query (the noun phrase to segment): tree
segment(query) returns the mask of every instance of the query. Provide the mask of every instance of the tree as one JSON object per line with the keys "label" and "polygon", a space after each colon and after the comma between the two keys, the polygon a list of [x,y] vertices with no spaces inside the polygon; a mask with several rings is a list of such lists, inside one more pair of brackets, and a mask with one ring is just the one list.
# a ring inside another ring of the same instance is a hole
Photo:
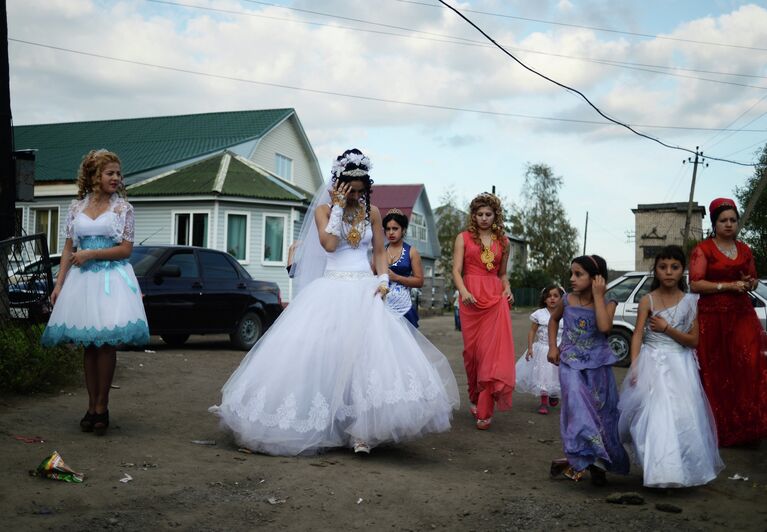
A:
{"label": "tree", "polygon": [[[767,194],[761,192],[760,197],[756,198],[753,209],[741,229],[740,238],[750,246],[753,252],[756,264],[757,272],[763,276],[767,273]],[[735,195],[744,211],[754,195],[759,193],[758,187],[761,180],[767,179],[767,143],[761,150],[753,175],[748,178],[745,185],[735,189]]]}
{"label": "tree", "polygon": [[551,278],[565,284],[569,278],[569,269],[571,260],[578,252],[578,231],[568,220],[563,206],[559,198],[559,191],[563,184],[563,178],[555,175],[547,164],[528,164],[525,174],[522,193],[522,205],[513,207],[509,220],[509,225],[513,233],[520,234],[529,242],[529,259],[532,269],[542,271]]}
{"label": "tree", "polygon": [[452,292],[454,288],[452,276],[453,258],[454,245],[456,237],[466,227],[466,213],[458,208],[456,196],[454,190],[448,189],[440,199],[441,205],[433,211],[438,218],[436,223],[439,243],[441,248],[441,254],[439,259],[438,270],[444,277],[446,289]]}

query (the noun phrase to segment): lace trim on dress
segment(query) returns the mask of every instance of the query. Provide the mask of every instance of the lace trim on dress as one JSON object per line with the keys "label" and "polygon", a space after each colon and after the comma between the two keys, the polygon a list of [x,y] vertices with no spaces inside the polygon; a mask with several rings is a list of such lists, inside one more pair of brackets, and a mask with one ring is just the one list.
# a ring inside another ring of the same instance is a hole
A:
{"label": "lace trim on dress", "polygon": [[[403,379],[398,379],[392,388],[386,389],[382,377],[375,371],[371,371],[368,376],[365,390],[355,385],[351,391],[352,405],[340,405],[334,416],[336,420],[343,420],[347,418],[355,418],[370,410],[405,402],[430,401],[440,398],[441,385],[432,379],[425,385],[417,379],[413,371],[408,372],[406,384]],[[266,387],[262,387],[256,393],[254,399],[233,410],[235,414],[251,422],[257,422],[267,427],[278,427],[283,430],[291,429],[301,433],[325,430],[332,421],[329,401],[318,391],[305,418],[299,416],[295,394],[288,394],[273,414],[264,412],[266,398],[268,391]]]}
{"label": "lace trim on dress", "polygon": [[101,346],[106,344],[113,345],[125,344],[134,345],[143,345],[149,343],[149,333],[147,323],[141,319],[128,323],[124,326],[118,326],[112,329],[97,329],[93,327],[71,327],[63,325],[49,325],[45,330],[41,338],[41,343],[45,346],[51,346],[63,343],[72,343],[85,346],[92,345]]}
{"label": "lace trim on dress", "polygon": [[331,279],[348,280],[359,280],[363,279],[372,278],[373,276],[372,272],[366,271],[349,271],[327,270],[324,275],[326,277]]}

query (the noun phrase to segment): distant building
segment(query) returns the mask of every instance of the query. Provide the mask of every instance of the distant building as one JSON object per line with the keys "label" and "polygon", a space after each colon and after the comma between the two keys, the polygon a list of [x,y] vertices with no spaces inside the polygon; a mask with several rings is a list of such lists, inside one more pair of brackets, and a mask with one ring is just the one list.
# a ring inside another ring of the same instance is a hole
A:
{"label": "distant building", "polygon": [[[635,214],[635,270],[640,271],[651,270],[655,256],[662,247],[674,244],[684,247],[683,235],[688,206],[688,202],[677,202],[679,203],[641,204],[631,211]],[[692,208],[692,215],[690,223],[690,238],[698,240],[702,239],[704,235],[702,221],[706,214],[705,207],[698,205],[695,201]]]}

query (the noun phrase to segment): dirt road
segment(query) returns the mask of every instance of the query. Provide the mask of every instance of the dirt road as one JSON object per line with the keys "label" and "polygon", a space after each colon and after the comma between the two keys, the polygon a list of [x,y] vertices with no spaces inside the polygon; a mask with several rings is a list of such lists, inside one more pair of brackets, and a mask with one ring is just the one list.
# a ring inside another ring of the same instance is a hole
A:
{"label": "dirt road", "polygon": [[[517,395],[513,411],[497,415],[491,431],[478,432],[466,407],[460,333],[453,331],[451,316],[423,319],[422,330],[450,359],[465,401],[455,416],[452,431],[403,445],[376,449],[369,457],[358,457],[345,450],[308,458],[283,458],[241,453],[230,439],[218,430],[216,420],[206,409],[218,401],[220,387],[244,355],[229,348],[222,338],[195,337],[182,349],[168,349],[158,339],[148,348],[157,352],[120,352],[111,408],[113,426],[104,438],[80,432],[77,424],[87,401],[82,385],[50,396],[0,398],[0,467],[4,474],[0,491],[0,513],[4,530],[78,530],[107,528],[117,530],[251,530],[256,528],[290,530],[519,530],[609,529],[620,530],[765,530],[767,526],[767,443],[757,448],[724,449],[721,454],[728,467],[712,484],[701,488],[665,491],[644,489],[637,471],[626,477],[611,476],[607,487],[548,479],[548,463],[561,455],[556,411],[547,417],[536,414],[534,397]],[[31,478],[27,472],[55,449],[69,465],[88,476],[82,485]],[[645,504],[630,506],[606,503],[609,493],[637,491]],[[521,355],[529,322],[524,314],[513,314],[517,352]],[[23,443],[15,435],[40,436],[45,443]],[[655,508],[657,503],[674,506],[680,513],[669,513]],[[215,441],[215,445],[195,445],[194,441]],[[728,480],[737,473],[749,480]]]}

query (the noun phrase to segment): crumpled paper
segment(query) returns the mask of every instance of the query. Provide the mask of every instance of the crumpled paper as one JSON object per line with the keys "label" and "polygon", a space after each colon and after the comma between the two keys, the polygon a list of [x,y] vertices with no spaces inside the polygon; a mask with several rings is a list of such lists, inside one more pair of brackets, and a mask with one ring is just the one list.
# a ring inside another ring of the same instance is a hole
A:
{"label": "crumpled paper", "polygon": [[40,463],[35,470],[30,471],[30,475],[73,483],[83,483],[85,476],[83,473],[76,472],[66,465],[58,452],[54,451],[51,455],[46,458]]}

